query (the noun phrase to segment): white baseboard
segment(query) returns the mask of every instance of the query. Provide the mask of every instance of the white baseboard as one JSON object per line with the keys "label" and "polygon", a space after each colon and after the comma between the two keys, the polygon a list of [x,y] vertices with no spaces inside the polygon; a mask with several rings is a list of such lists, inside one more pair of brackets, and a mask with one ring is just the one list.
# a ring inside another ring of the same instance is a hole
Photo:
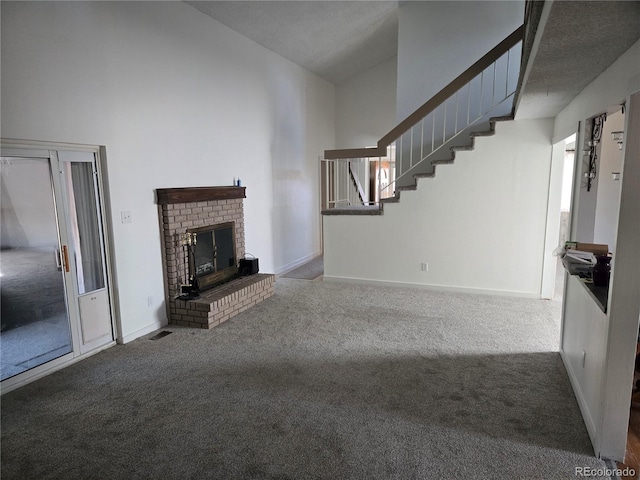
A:
{"label": "white baseboard", "polygon": [[125,344],[130,342],[138,338],[153,332],[162,328],[166,327],[168,323],[166,319],[156,321],[141,329],[129,334],[125,335],[121,337],[118,337],[117,342],[120,344]]}
{"label": "white baseboard", "polygon": [[308,255],[288,264],[281,267],[275,269],[275,275],[281,275],[285,274],[306,263],[316,258],[322,254],[322,252],[317,252],[312,254]]}
{"label": "white baseboard", "polygon": [[329,276],[325,274],[324,281],[347,283],[354,283],[394,287],[402,287],[415,288],[438,291],[477,294],[499,296],[507,296],[523,298],[540,299],[540,292],[527,292],[487,289],[483,289],[467,287],[458,287],[442,285],[387,281],[347,277]]}

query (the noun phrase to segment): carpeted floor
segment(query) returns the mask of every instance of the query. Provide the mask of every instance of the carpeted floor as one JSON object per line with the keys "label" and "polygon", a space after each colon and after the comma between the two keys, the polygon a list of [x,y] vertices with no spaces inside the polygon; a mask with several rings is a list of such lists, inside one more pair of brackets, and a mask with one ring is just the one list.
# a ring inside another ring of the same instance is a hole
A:
{"label": "carpeted floor", "polygon": [[317,279],[319,277],[324,274],[324,265],[323,256],[321,255],[304,264],[297,268],[282,275],[281,274],[282,278],[289,278],[311,280]]}
{"label": "carpeted floor", "polygon": [[210,331],[170,327],[171,334],[152,341],[153,335],[108,350],[2,397],[2,479],[160,478],[181,479],[575,479],[575,467],[604,467],[594,456],[583,422],[558,353],[560,308],[557,302],[282,279],[278,279],[275,296]]}

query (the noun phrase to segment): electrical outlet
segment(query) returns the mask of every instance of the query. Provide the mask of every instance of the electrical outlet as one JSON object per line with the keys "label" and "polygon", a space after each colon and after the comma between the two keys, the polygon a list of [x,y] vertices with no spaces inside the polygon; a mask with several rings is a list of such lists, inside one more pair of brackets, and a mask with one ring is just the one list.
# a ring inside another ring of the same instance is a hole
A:
{"label": "electrical outlet", "polygon": [[121,220],[122,224],[125,224],[132,223],[132,212],[130,211],[121,211]]}
{"label": "electrical outlet", "polygon": [[420,266],[422,272],[423,271],[428,271],[429,267],[428,263],[426,262],[422,262]]}
{"label": "electrical outlet", "polygon": [[581,358],[582,366],[584,369],[586,362],[586,353],[583,349],[581,353]]}
{"label": "electrical outlet", "polygon": [[153,304],[153,297],[148,295],[147,300],[148,307],[151,307]]}

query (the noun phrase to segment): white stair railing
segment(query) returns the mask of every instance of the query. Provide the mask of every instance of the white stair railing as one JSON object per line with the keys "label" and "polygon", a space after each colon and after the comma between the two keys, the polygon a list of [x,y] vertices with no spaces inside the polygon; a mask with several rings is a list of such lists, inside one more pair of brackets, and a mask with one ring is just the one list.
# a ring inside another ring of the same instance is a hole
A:
{"label": "white stair railing", "polygon": [[337,160],[322,160],[322,175],[324,186],[324,202],[323,209],[354,207],[368,205],[367,195],[360,179],[365,177],[364,173],[370,160],[367,159],[341,159]]}
{"label": "white stair railing", "polygon": [[[379,204],[386,198],[397,197],[399,190],[415,185],[414,174],[432,174],[435,162],[451,159],[450,149],[470,143],[469,133],[488,127],[490,118],[511,114],[520,68],[522,37],[524,30],[523,25],[417,110],[379,141],[377,147],[345,150],[329,150],[325,152],[325,167],[335,175],[332,182],[326,182],[327,187],[338,188],[333,192],[327,192],[325,198],[334,198],[333,202],[325,202],[323,209],[329,209],[337,206]],[[349,190],[350,165],[374,164],[375,183],[377,192],[369,192],[369,198],[357,201],[358,189]]]}

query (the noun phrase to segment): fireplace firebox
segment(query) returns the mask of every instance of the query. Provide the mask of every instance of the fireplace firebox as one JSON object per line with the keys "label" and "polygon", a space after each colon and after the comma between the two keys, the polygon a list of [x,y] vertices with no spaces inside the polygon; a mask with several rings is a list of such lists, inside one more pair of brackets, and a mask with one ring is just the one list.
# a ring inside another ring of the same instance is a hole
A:
{"label": "fireplace firebox", "polygon": [[188,229],[185,236],[191,239],[191,245],[188,245],[188,259],[189,277],[197,286],[200,291],[209,289],[233,279],[238,273],[238,265],[235,248],[235,227],[233,221],[220,224]]}

